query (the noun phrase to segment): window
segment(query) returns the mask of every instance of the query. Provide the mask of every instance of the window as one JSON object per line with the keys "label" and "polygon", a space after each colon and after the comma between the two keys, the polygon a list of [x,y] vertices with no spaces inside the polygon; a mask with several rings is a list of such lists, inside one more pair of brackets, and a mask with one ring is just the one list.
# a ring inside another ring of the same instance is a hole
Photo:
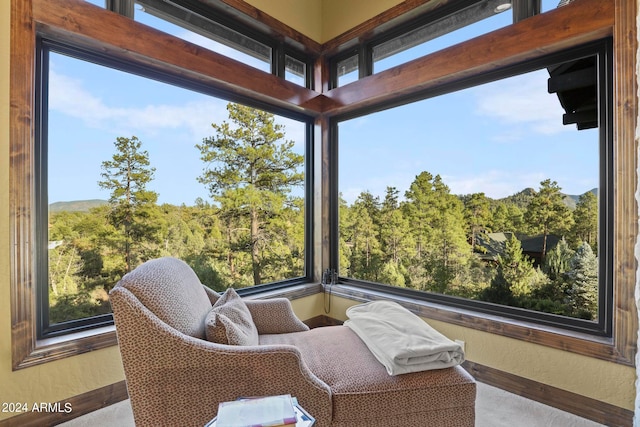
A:
{"label": "window", "polygon": [[[309,59],[297,52],[289,52],[290,49],[256,31],[238,23],[221,12],[215,13],[213,9],[188,1],[140,0],[135,2],[134,18],[138,21],[187,41],[224,55],[265,72],[272,73],[304,87],[311,87],[311,79],[308,70]],[[283,57],[283,61],[278,60]]]}
{"label": "window", "polygon": [[468,7],[461,8],[453,13],[446,11],[429,18],[425,24],[421,24],[413,29],[403,27],[400,35],[392,34],[372,43],[373,73],[379,72],[410,60],[464,41],[474,37],[511,24],[513,20],[511,10],[503,6],[504,0],[497,0],[486,2],[477,2]]}
{"label": "window", "polygon": [[41,338],[112,323],[107,293],[123,275],[147,259],[172,255],[188,262],[204,284],[220,292],[229,287],[251,287],[275,282],[286,283],[307,278],[306,200],[305,191],[308,123],[299,117],[287,117],[220,98],[194,83],[179,80],[48,40],[41,40],[39,71],[41,79],[39,130],[36,140],[37,176],[36,196],[38,237],[37,270],[39,333]]}
{"label": "window", "polygon": [[611,67],[608,41],[564,52],[452,87],[445,95],[427,97],[421,101],[337,122],[338,144],[339,238],[335,263],[344,282],[443,303],[598,335],[610,336],[612,301],[612,192]]}

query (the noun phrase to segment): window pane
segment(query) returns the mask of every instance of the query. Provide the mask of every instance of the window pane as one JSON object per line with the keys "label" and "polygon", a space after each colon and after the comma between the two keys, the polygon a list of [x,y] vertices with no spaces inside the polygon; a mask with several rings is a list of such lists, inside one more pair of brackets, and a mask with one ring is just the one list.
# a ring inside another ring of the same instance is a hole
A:
{"label": "window pane", "polygon": [[286,54],[285,59],[285,79],[301,86],[306,86],[306,82],[307,68],[305,63],[294,58]]}
{"label": "window pane", "polygon": [[107,0],[85,0],[86,2],[99,6],[103,8],[105,8],[105,1]]}
{"label": "window pane", "polygon": [[454,14],[421,27],[373,47],[373,60],[374,74],[387,69],[456,44],[463,42],[472,38],[511,24],[513,20],[511,9],[495,9],[505,1],[494,0],[489,2],[482,2]]}
{"label": "window pane", "polygon": [[588,57],[339,123],[339,230],[339,267],[341,276],[428,292],[485,301],[588,320],[598,319],[599,255],[600,134],[598,129],[596,57]]}
{"label": "window pane", "polygon": [[164,256],[178,257],[190,264],[204,284],[219,291],[231,286],[237,288],[304,276],[304,164],[306,127],[304,123],[212,97],[50,51],[48,126],[46,137],[48,210],[48,277],[51,324],[109,312],[108,292],[125,273],[148,259]]}
{"label": "window pane", "polygon": [[551,10],[552,10],[565,4],[567,4],[572,0],[542,0],[541,5],[541,12],[545,12]]}
{"label": "window pane", "polygon": [[358,56],[354,55],[343,60],[337,62],[336,70],[337,74],[337,86],[339,87],[355,81],[359,79]]}
{"label": "window pane", "polygon": [[160,30],[177,37],[234,59],[263,71],[271,73],[271,48],[266,45],[228,28],[220,24],[166,2],[157,0],[147,0],[136,3],[135,16],[136,21]]}

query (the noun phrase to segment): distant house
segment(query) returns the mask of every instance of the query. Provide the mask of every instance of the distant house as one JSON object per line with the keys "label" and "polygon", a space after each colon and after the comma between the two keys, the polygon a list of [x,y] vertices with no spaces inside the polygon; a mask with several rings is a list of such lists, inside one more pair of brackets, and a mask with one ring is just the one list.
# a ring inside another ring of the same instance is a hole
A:
{"label": "distant house", "polygon": [[[504,254],[506,242],[514,235],[520,241],[523,253],[533,259],[535,266],[542,264],[543,242],[544,238],[543,234],[532,236],[507,232],[501,232],[497,233],[482,233],[476,236],[476,245],[475,252],[479,254],[480,258],[488,262],[496,262],[499,255]],[[562,238],[555,235],[548,235],[546,250],[548,252],[554,248]]]}

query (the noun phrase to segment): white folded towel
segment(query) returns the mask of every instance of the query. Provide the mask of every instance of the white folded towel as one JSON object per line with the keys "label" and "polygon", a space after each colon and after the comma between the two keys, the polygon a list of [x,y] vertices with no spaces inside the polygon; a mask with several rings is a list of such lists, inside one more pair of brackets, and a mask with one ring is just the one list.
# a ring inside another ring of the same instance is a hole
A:
{"label": "white folded towel", "polygon": [[426,370],[448,368],[464,362],[464,352],[461,345],[449,339],[433,328],[417,316],[395,302],[385,301],[373,301],[368,303],[350,307],[346,312],[349,319],[344,324],[351,329],[363,340],[377,360],[383,364],[390,375],[395,375]]}

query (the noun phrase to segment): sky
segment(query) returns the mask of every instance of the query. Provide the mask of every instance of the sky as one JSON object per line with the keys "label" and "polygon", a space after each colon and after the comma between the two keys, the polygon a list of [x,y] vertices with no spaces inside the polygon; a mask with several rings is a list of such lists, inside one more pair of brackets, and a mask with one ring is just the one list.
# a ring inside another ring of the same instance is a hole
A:
{"label": "sky", "polygon": [[[561,125],[562,111],[555,95],[546,94],[546,70],[351,119],[339,124],[339,190],[350,204],[365,189],[383,198],[387,186],[395,186],[403,195],[417,174],[424,171],[440,175],[455,195],[482,192],[492,198],[504,197],[528,187],[538,188],[541,180],[548,178],[557,181],[566,194],[581,194],[598,185],[597,131],[576,131],[574,126]],[[210,124],[228,120],[226,109],[227,101],[54,53],[51,57],[49,112],[49,202],[109,198],[109,191],[99,189],[101,163],[115,154],[114,143],[117,137],[139,137],[156,172],[148,188],[159,193],[159,203],[192,205],[197,198],[211,201],[205,187],[196,181],[205,166],[195,145],[214,134]],[[486,21],[388,59],[376,65],[376,71],[507,24],[511,16],[509,11]],[[230,49],[197,35],[158,20],[138,10],[137,17],[140,21],[216,51],[233,56]],[[286,139],[295,141],[295,151],[304,153],[304,123],[278,117],[277,122],[285,126]],[[243,61],[265,67],[251,58],[235,56]]]}

